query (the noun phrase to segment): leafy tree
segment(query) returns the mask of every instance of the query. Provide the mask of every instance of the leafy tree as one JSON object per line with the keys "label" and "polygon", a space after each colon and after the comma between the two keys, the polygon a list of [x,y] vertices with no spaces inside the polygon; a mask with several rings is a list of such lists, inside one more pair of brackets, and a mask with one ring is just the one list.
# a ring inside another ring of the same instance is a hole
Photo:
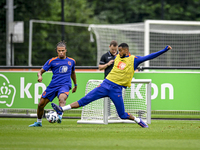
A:
{"label": "leafy tree", "polygon": [[[144,20],[149,19],[161,20],[162,9],[161,8],[161,0],[160,1],[156,0],[123,0],[88,0],[89,4],[94,7],[94,13],[95,17],[99,19],[100,23],[110,23],[108,24],[126,23],[143,22]],[[167,20],[183,20],[198,21],[200,16],[199,7],[200,9],[200,1],[198,0],[186,0],[182,1],[178,0],[163,0],[164,4],[164,19]]]}
{"label": "leafy tree", "polygon": [[[61,1],[59,0],[52,1],[46,0],[36,0],[32,1],[28,0],[14,0],[14,4],[16,8],[14,11],[14,21],[24,21],[24,39],[25,39],[24,43],[14,43],[15,53],[15,65],[28,65],[28,57],[29,23],[30,19],[40,20],[55,21],[61,21]],[[32,64],[35,66],[40,66],[44,64],[47,59],[51,58],[56,56],[55,49],[56,45],[61,39],[61,25],[54,25],[34,23],[33,32],[34,36],[32,46]],[[89,34],[87,28],[78,28],[69,27],[65,26],[65,37],[69,51],[70,57],[72,57],[77,61],[77,65],[92,65],[96,64],[96,60],[92,59],[92,62],[87,59],[84,61],[84,58],[90,58],[91,53],[96,56],[96,49],[94,43],[85,42],[85,40],[89,40]],[[94,14],[93,13],[92,8],[89,8],[86,0],[72,1],[74,0],[69,0],[64,3],[65,22],[89,23],[93,22],[90,16]],[[2,1],[4,2],[0,2],[0,8],[3,9],[3,6],[6,5],[6,0]],[[6,16],[6,11],[0,11],[1,16]],[[80,53],[80,49],[81,50],[84,51],[84,55]],[[4,32],[7,30],[5,29],[0,32]],[[5,63],[1,64],[5,66]],[[77,46],[72,46],[75,44]],[[5,53],[3,55],[5,58]],[[2,18],[2,20],[6,18]],[[83,38],[83,40],[79,39]],[[5,46],[4,49],[6,51]],[[81,48],[85,48],[84,50]]]}
{"label": "leafy tree", "polygon": [[[64,0],[64,14],[65,22],[81,23],[88,24],[114,24],[129,23],[142,22],[147,19],[152,19],[161,20],[162,13],[164,13],[164,20],[175,20],[200,21],[200,0],[186,0],[182,1],[178,0],[161,0],[160,1],[154,0],[107,0]],[[28,60],[29,20],[31,19],[53,21],[61,21],[61,0],[14,0],[14,6],[17,6],[14,10],[14,21],[24,21],[24,43],[14,43],[15,53],[15,65],[28,65]],[[61,25],[55,25],[34,23],[33,32],[34,33],[33,40],[33,44],[32,61],[34,66],[40,66],[44,64],[46,60],[57,55],[55,52],[55,46],[61,39]],[[77,61],[77,65],[88,66],[96,65],[96,43],[89,43],[89,32],[87,31],[87,27],[81,27],[65,26],[65,39],[67,43],[68,55]],[[0,3],[0,65],[6,65],[6,10],[4,6],[6,5],[6,0],[1,0]],[[162,12],[161,5],[161,1],[164,2],[164,12]]]}

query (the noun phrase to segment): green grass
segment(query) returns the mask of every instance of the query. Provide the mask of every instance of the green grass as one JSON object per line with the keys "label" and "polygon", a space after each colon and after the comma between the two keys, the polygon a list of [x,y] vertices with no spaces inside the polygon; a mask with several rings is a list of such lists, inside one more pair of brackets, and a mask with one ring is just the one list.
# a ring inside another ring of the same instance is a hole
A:
{"label": "green grass", "polygon": [[182,119],[191,119],[196,120],[196,119],[200,120],[200,116],[194,115],[151,115],[151,118],[155,118],[153,119],[158,118],[163,119],[167,118],[171,118],[171,119],[175,118]]}
{"label": "green grass", "polygon": [[142,150],[195,150],[200,149],[200,120],[193,121],[159,120],[152,120],[152,124],[149,125],[149,128],[142,128],[136,124],[112,124],[106,125],[84,124],[77,124],[77,119],[63,119],[62,124],[51,124],[46,121],[46,119],[43,119],[43,127],[27,127],[37,120],[33,118],[0,118],[0,149],[36,150],[62,149],[71,150],[135,150],[133,149]]}

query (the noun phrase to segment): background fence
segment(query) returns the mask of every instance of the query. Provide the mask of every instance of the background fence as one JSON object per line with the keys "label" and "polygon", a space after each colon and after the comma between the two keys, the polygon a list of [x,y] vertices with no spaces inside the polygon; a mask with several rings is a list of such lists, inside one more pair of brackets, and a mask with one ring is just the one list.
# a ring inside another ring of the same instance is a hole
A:
{"label": "background fence", "polygon": [[[134,76],[137,79],[152,79],[152,103],[151,107],[152,113],[152,118],[170,118],[195,119],[199,119],[200,109],[199,110],[200,103],[199,98],[200,96],[198,91],[200,82],[200,72],[196,70],[192,72],[170,70],[166,71],[158,71],[140,72],[136,72]],[[13,72],[3,70],[5,71],[0,71],[0,85],[1,89],[0,108],[0,112],[2,117],[15,117],[19,116],[24,117],[36,117],[36,111],[40,96],[45,88],[49,83],[51,79],[52,73],[48,72],[43,75],[43,82],[39,84],[37,81],[37,72],[25,71],[21,71]],[[79,86],[77,92],[72,94],[71,91],[67,100],[67,105],[79,99],[85,95],[85,89],[87,81],[91,79],[103,79],[103,72],[98,71],[94,71],[96,69],[91,69],[92,71],[77,71],[77,79]],[[65,112],[65,117],[80,117],[81,111],[79,108],[78,110],[74,110]],[[49,104],[45,108],[46,111],[52,108]],[[55,98],[54,102],[58,102],[57,98]]]}
{"label": "background fence", "polygon": [[[140,66],[151,67],[157,66],[162,67],[200,67],[200,53],[199,48],[200,42],[200,29],[199,31],[200,22],[186,21],[162,21],[148,20],[143,23],[120,24],[104,25],[94,25],[74,23],[49,21],[35,20],[30,20],[29,30],[29,34],[24,33],[24,43],[12,43],[11,60],[14,66],[41,66],[50,58],[57,56],[55,49],[57,43],[61,40],[60,31],[61,25],[65,26],[65,38],[67,42],[67,55],[75,59],[77,66],[97,66],[102,55],[110,49],[108,47],[111,40],[115,40],[119,43],[125,42],[129,44],[130,53],[134,55],[144,56],[158,51],[162,49],[167,45],[171,45],[173,49],[160,57],[149,62],[148,61]],[[0,66],[6,65],[6,59],[5,38],[0,39],[1,47]]]}

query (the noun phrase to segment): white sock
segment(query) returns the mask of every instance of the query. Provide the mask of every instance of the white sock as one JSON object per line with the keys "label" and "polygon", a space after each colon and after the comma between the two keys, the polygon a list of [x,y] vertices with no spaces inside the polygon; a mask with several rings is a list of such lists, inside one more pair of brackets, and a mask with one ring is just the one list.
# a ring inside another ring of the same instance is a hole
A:
{"label": "white sock", "polygon": [[137,123],[141,122],[140,121],[140,119],[135,117],[135,120],[133,120]]}
{"label": "white sock", "polygon": [[38,119],[37,117],[37,122],[38,122],[42,123],[42,119]]}
{"label": "white sock", "polygon": [[71,108],[71,106],[69,105],[65,105],[67,106],[62,107],[63,111],[70,110]]}

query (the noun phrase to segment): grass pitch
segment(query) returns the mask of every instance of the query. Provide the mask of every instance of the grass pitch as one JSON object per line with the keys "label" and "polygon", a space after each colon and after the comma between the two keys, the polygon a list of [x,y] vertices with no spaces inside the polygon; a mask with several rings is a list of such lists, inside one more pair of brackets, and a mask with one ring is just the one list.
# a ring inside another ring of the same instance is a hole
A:
{"label": "grass pitch", "polygon": [[77,124],[77,119],[63,119],[61,124],[49,124],[44,117],[43,122],[43,127],[27,127],[36,121],[36,119],[30,118],[0,118],[0,149],[4,149],[7,150],[11,149],[28,150],[49,150],[53,149],[72,150],[131,150],[135,149],[140,150],[195,150],[200,149],[200,120],[193,121],[171,120],[152,120],[152,124],[149,125],[149,128],[142,128],[136,124],[110,124],[106,125],[86,124]]}

